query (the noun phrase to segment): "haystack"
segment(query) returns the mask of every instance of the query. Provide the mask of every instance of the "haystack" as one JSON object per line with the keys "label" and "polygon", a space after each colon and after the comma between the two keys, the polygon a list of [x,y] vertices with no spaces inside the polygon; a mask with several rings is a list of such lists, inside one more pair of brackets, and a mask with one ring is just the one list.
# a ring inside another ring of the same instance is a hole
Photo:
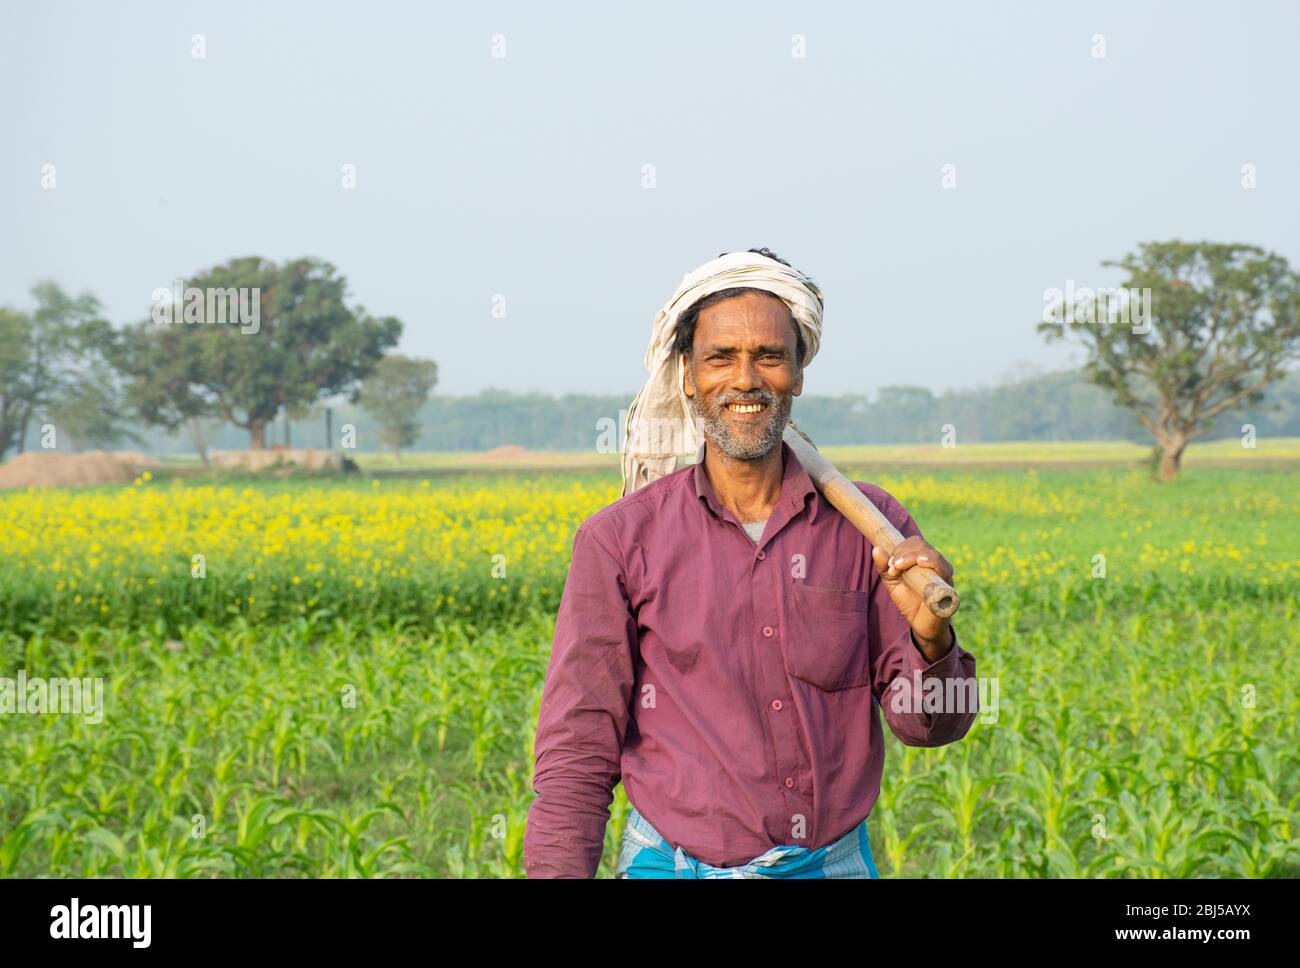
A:
{"label": "haystack", "polygon": [[62,453],[54,451],[31,451],[20,454],[0,466],[0,488],[17,488],[59,486],[79,486],[130,483],[143,471],[156,469],[161,466],[157,460],[137,451],[112,452],[99,450],[86,453]]}

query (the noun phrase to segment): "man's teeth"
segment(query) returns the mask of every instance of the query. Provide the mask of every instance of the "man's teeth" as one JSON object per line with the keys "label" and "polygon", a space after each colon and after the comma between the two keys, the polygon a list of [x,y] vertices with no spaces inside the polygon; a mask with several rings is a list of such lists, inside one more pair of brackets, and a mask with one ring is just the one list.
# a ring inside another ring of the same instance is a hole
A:
{"label": "man's teeth", "polygon": [[728,404],[727,407],[730,411],[740,413],[758,412],[763,409],[764,405],[760,404]]}

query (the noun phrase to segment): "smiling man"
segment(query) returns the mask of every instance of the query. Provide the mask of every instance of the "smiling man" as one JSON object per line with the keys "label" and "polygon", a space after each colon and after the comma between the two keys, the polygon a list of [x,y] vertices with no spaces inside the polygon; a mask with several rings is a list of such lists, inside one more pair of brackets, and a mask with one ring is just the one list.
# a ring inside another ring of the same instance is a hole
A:
{"label": "smiling man", "polygon": [[[865,822],[879,794],[885,753],[880,709],[894,734],[908,746],[940,746],[963,738],[979,710],[976,702],[940,710],[914,696],[915,682],[939,682],[950,697],[949,680],[974,683],[975,659],[958,645],[950,620],[935,617],[901,579],[918,562],[952,580],[950,563],[925,541],[908,511],[875,484],[855,482],[905,537],[891,557],[870,544],[819,492],[782,437],[805,367],[820,346],[822,295],[812,281],[766,249],[722,255],[689,274],[657,318],[646,360],[652,375],[631,409],[623,466],[624,497],[583,521],[576,533],[539,714],[532,802],[523,845],[528,877],[594,877],[602,854],[613,789],[621,778],[631,806],[616,869],[617,877],[877,877]],[[672,453],[640,430],[659,421],[682,426]],[[676,471],[677,451],[689,449],[702,429],[702,459]]]}

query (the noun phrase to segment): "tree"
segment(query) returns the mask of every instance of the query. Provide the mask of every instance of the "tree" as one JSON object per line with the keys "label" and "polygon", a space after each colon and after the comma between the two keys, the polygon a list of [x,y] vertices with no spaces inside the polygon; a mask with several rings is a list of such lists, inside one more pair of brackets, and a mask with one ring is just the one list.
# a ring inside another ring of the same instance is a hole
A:
{"label": "tree", "polygon": [[400,335],[402,324],[394,317],[372,318],[360,307],[346,306],[346,281],[329,263],[305,257],[279,265],[257,257],[236,258],[187,281],[182,305],[171,304],[169,319],[155,318],[132,329],[118,363],[131,375],[130,399],[147,421],[174,431],[192,417],[216,415],[248,431],[253,450],[266,447],[266,428],[282,410],[295,411],[325,397],[348,393],[354,400],[357,386]]}
{"label": "tree", "polygon": [[399,354],[389,354],[383,358],[363,384],[359,397],[360,404],[379,424],[378,436],[383,443],[392,449],[396,461],[400,461],[401,447],[410,447],[418,440],[421,427],[419,412],[437,380],[437,367],[435,361],[410,358]]}
{"label": "tree", "polygon": [[1285,374],[1287,363],[1300,353],[1300,278],[1280,256],[1249,245],[1175,241],[1140,244],[1138,253],[1101,264],[1127,271],[1122,293],[1092,293],[1082,290],[1074,307],[1062,304],[1037,328],[1051,342],[1072,338],[1083,345],[1089,356],[1083,368],[1087,380],[1107,390],[1117,404],[1130,410],[1156,439],[1161,480],[1176,478],[1187,442],[1211,429],[1216,416],[1242,403],[1262,400],[1264,388]]}
{"label": "tree", "polygon": [[100,448],[108,449],[128,441],[139,444],[143,441],[141,435],[127,424],[121,409],[122,396],[114,374],[100,370],[96,378],[78,382],[54,401],[47,411],[47,416],[58,432],[71,442],[75,451]]}
{"label": "tree", "polygon": [[180,425],[188,435],[204,467],[210,467],[209,449],[208,440],[221,426],[221,422],[216,418],[197,416],[192,416],[183,419]]}
{"label": "tree", "polygon": [[91,293],[69,296],[54,281],[44,280],[32,287],[37,309],[30,313],[0,307],[0,457],[15,445],[20,450],[32,418],[40,415],[79,446],[107,446],[124,439],[139,439],[127,426],[128,415],[120,379],[110,363],[116,351],[117,335],[100,314],[100,303]]}
{"label": "tree", "polygon": [[26,419],[26,382],[29,374],[31,321],[28,314],[6,307],[0,307],[0,458],[2,458],[16,439],[20,439],[20,430]]}

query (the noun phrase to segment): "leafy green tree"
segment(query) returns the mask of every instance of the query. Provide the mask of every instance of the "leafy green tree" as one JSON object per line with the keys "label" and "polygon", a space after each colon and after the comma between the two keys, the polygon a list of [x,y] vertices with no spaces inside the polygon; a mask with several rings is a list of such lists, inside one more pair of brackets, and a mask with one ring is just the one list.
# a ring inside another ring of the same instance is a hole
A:
{"label": "leafy green tree", "polygon": [[60,435],[66,436],[75,450],[110,449],[126,442],[140,444],[144,438],[126,422],[122,407],[122,395],[116,375],[106,367],[97,366],[95,378],[78,381],[56,399],[47,412],[47,416]]}
{"label": "leafy green tree", "polygon": [[[192,418],[215,415],[248,431],[252,449],[265,448],[267,428],[281,411],[297,412],[321,398],[345,394],[354,400],[359,383],[400,336],[402,325],[396,317],[371,318],[361,306],[346,306],[346,281],[330,263],[305,257],[279,264],[257,257],[236,258],[186,281],[186,287],[206,296],[172,307],[169,321],[150,320],[131,329],[117,362],[131,377],[128,395],[146,421],[174,431]],[[235,315],[235,303],[245,315]]]}
{"label": "leafy green tree", "polygon": [[26,382],[29,374],[31,319],[28,314],[8,307],[0,307],[0,459],[16,441],[21,439],[21,431],[27,416]]}
{"label": "leafy green tree", "polygon": [[128,427],[130,415],[120,377],[110,363],[116,352],[117,334],[102,316],[98,300],[88,292],[72,297],[49,279],[33,286],[36,309],[30,313],[7,308],[0,309],[0,456],[16,445],[20,449],[32,419],[39,417],[53,423],[56,431],[78,446],[110,446],[122,440],[139,438]]}
{"label": "leafy green tree", "polygon": [[362,385],[358,403],[379,423],[379,439],[393,451],[395,461],[400,461],[400,448],[412,446],[419,438],[421,427],[419,412],[437,381],[437,367],[435,361],[409,358],[400,354],[389,354],[383,358]]}
{"label": "leafy green tree", "polygon": [[[1161,480],[1176,478],[1187,442],[1211,430],[1218,415],[1242,404],[1263,400],[1265,388],[1285,374],[1288,362],[1300,355],[1300,278],[1282,257],[1251,245],[1172,241],[1141,244],[1137,253],[1101,265],[1121,268],[1128,274],[1121,286],[1137,298],[1117,301],[1128,318],[1119,323],[1114,319],[1115,302],[1099,293],[1061,310],[1038,326],[1049,342],[1068,339],[1079,342],[1089,354],[1083,369],[1088,380],[1109,392],[1116,403],[1131,410],[1156,440]],[[1150,295],[1150,319],[1137,319],[1147,291]]]}

